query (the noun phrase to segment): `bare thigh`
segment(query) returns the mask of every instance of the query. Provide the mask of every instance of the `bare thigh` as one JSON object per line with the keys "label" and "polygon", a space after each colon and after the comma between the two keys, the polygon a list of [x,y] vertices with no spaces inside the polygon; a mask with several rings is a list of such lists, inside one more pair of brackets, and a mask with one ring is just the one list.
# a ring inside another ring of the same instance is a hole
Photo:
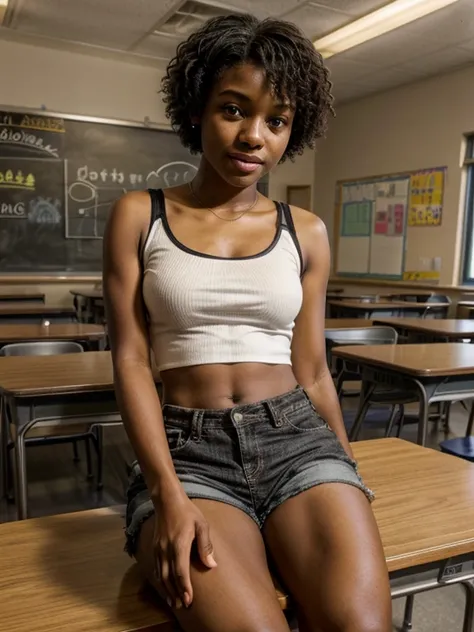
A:
{"label": "bare thigh", "polygon": [[391,599],[387,568],[378,529],[370,505],[362,491],[353,486],[337,483],[327,483],[312,488],[288,500],[276,509],[267,520],[263,531],[266,543],[280,573],[299,609],[303,624],[300,628],[301,632],[388,632],[392,630],[391,615]]}
{"label": "bare thigh", "polygon": [[[289,628],[278,602],[274,585],[268,568],[264,543],[259,529],[252,519],[240,510],[229,505],[210,500],[194,499],[195,503],[203,513],[209,523],[211,540],[218,567],[207,571],[193,556],[191,560],[191,578],[194,594],[193,603],[189,609],[182,608],[173,612],[185,632],[288,632]],[[160,591],[160,587],[153,575],[153,532],[155,516],[144,522],[139,540],[136,558],[150,582]]]}

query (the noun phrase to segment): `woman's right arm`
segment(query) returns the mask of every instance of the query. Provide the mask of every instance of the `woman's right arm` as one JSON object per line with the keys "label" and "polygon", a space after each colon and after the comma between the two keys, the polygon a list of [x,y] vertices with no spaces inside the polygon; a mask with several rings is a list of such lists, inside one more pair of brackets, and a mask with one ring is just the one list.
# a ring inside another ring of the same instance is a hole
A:
{"label": "woman's right arm", "polygon": [[142,273],[139,255],[142,227],[148,225],[150,200],[145,192],[133,192],[122,197],[111,210],[104,237],[103,268],[103,287],[108,330],[113,362],[116,394],[125,427],[144,475],[150,493],[154,502],[182,491],[173,466],[164,429],[161,407],[150,364],[150,349],[142,297]]}
{"label": "woman's right arm", "polygon": [[190,578],[190,555],[192,543],[196,538],[201,561],[210,568],[215,566],[207,523],[202,514],[186,495],[176,475],[168,446],[160,403],[150,362],[150,348],[142,296],[142,268],[140,260],[141,236],[150,219],[150,198],[147,192],[133,192],[127,194],[116,203],[110,213],[104,237],[103,252],[103,287],[107,322],[113,362],[115,391],[125,428],[144,475],[151,498],[160,519],[155,521],[155,546],[157,573],[173,603],[179,597],[186,606],[192,602],[192,588]]}

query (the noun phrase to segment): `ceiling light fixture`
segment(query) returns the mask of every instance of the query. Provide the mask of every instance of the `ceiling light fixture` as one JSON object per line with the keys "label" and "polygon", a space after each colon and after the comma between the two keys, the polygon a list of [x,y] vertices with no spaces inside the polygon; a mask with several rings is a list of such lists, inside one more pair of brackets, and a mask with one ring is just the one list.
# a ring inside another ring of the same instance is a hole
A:
{"label": "ceiling light fixture", "polygon": [[459,0],[397,0],[315,41],[314,45],[324,58],[328,58],[418,19],[454,3]]}

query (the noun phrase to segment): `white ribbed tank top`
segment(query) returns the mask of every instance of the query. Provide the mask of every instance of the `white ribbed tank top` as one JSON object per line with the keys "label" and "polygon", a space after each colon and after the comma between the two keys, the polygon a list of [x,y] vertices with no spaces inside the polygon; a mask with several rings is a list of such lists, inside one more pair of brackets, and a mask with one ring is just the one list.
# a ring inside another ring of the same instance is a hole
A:
{"label": "white ribbed tank top", "polygon": [[220,363],[237,363],[250,362],[274,364],[291,364],[291,344],[295,318],[300,310],[302,302],[302,289],[300,277],[302,272],[302,258],[289,207],[285,204],[276,203],[278,220],[274,241],[263,252],[249,257],[223,258],[194,251],[179,242],[173,234],[167,221],[164,196],[162,190],[150,190],[152,201],[152,213],[149,232],[143,250],[143,297],[148,312],[150,340],[158,371],[187,366]]}

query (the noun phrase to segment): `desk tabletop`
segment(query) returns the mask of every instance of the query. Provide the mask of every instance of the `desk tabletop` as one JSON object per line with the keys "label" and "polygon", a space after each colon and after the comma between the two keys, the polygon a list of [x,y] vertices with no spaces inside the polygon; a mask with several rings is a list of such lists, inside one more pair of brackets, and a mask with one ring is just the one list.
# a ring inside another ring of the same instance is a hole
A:
{"label": "desk tabletop", "polygon": [[411,376],[426,377],[432,377],[462,375],[474,375],[474,345],[459,343],[444,342],[444,343],[360,346],[343,346],[335,348],[332,352],[334,356],[360,363],[374,366],[378,366]]}
{"label": "desk tabletop", "polygon": [[333,306],[368,311],[372,311],[394,309],[402,309],[406,311],[419,311],[428,308],[439,308],[450,307],[450,303],[423,303],[404,301],[400,301],[380,300],[376,302],[352,300],[329,300],[327,304]]}
{"label": "desk tabletop", "polygon": [[40,395],[87,392],[101,390],[113,390],[113,373],[111,355],[109,351],[90,352],[44,356],[22,356],[0,357],[0,393],[21,397]]}
{"label": "desk tabletop", "polygon": [[[123,551],[123,508],[105,508],[0,524],[0,541],[2,548],[2,575],[5,579],[0,592],[0,632],[23,632],[31,630],[32,611],[35,617],[35,632],[49,632],[52,628],[72,632],[91,630],[98,632],[117,632],[147,630],[167,619],[163,611],[158,609],[138,572],[137,566]],[[398,439],[382,439],[354,443],[353,448],[365,481],[375,492],[376,498],[372,506],[380,529],[389,571],[395,571],[474,551],[474,465]],[[27,611],[18,606],[20,594],[28,605]]]}
{"label": "desk tabletop", "polygon": [[382,318],[380,319],[374,319],[375,324],[388,325],[418,332],[430,334],[438,334],[445,337],[460,338],[474,335],[474,319],[430,319],[408,318]]}
{"label": "desk tabletop", "polygon": [[64,314],[74,314],[75,310],[73,306],[67,306],[50,305],[41,303],[13,302],[6,302],[2,303],[0,300],[0,315],[12,315],[17,314],[24,315],[35,314],[39,315],[46,314],[53,314],[57,313]]}
{"label": "desk tabletop", "polygon": [[91,290],[70,290],[70,292],[73,296],[77,296],[89,299],[99,299],[103,298],[103,290],[93,289]]}
{"label": "desk tabletop", "polygon": [[356,328],[363,328],[372,327],[373,321],[369,319],[358,318],[340,318],[338,319],[325,319],[325,329],[331,329],[335,330],[339,329]]}
{"label": "desk tabletop", "polygon": [[461,459],[451,456],[398,439],[381,439],[357,442],[352,445],[362,475],[366,483],[376,494],[373,508],[381,534],[389,571],[394,571],[474,551],[474,465]]}
{"label": "desk tabletop", "polygon": [[72,323],[60,324],[52,323],[48,326],[37,324],[0,324],[0,342],[17,342],[47,340],[101,340],[105,335],[105,330],[103,326],[94,324]]}
{"label": "desk tabletop", "polygon": [[0,632],[49,632],[54,629],[75,632],[90,630],[97,632],[118,632],[154,630],[156,625],[169,619],[165,612],[157,607],[157,602],[140,575],[136,564],[123,550],[124,541],[122,508],[105,508],[39,518],[0,525],[0,539],[2,546],[2,575],[4,579],[0,593]]}

